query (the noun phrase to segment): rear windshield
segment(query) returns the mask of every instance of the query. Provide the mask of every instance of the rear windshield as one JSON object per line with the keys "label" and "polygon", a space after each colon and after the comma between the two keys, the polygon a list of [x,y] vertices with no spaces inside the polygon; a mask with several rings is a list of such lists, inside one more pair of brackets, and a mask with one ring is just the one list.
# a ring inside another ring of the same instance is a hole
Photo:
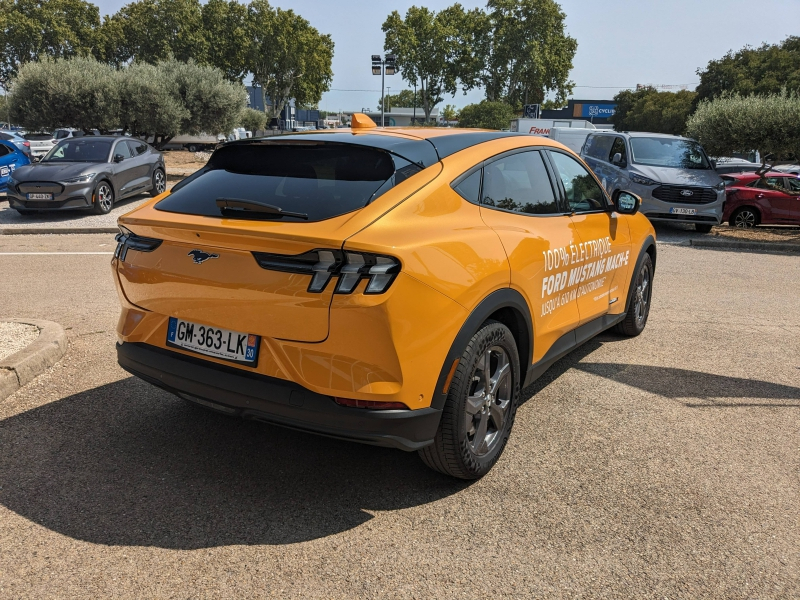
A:
{"label": "rear windshield", "polygon": [[360,209],[396,184],[421,170],[419,166],[382,150],[368,147],[343,144],[298,142],[294,143],[270,143],[238,144],[220,148],[212,156],[206,168],[174,187],[170,195],[156,205],[157,210],[186,214],[215,217],[223,216],[217,201],[223,199],[263,204],[306,217],[248,213],[248,218],[279,218],[285,221],[320,221]]}

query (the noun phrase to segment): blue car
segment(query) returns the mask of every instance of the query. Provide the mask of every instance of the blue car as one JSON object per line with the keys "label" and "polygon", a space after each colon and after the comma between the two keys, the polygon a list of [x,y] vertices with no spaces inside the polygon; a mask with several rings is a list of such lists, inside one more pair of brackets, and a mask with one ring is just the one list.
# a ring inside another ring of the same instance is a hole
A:
{"label": "blue car", "polygon": [[29,159],[14,143],[0,139],[0,193],[6,193],[8,181],[13,172],[19,167],[31,164]]}

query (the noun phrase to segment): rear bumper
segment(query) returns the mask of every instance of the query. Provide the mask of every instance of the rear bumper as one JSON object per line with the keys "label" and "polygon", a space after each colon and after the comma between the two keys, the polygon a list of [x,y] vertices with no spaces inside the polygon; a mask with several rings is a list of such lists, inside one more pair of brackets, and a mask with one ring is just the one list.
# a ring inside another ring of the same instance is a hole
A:
{"label": "rear bumper", "polygon": [[200,403],[230,414],[336,438],[411,451],[417,450],[432,443],[442,412],[432,408],[381,411],[344,407],[335,403],[332,397],[312,392],[295,383],[221,365],[141,343],[117,343],[118,362],[122,368],[148,382],[188,400]]}

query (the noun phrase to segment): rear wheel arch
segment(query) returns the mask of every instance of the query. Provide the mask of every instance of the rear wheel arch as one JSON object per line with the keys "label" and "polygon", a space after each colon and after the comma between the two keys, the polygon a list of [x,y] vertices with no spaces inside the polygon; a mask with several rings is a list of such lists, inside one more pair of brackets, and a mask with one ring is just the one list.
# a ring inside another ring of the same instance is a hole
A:
{"label": "rear wheel arch", "polygon": [[447,399],[446,384],[453,368],[454,362],[461,357],[470,340],[486,321],[493,320],[504,324],[513,334],[519,355],[520,367],[520,384],[525,381],[526,374],[532,363],[533,349],[533,327],[531,315],[527,303],[521,293],[511,288],[503,288],[488,295],[471,313],[463,324],[451,346],[443,365],[433,393],[431,407],[442,409]]}
{"label": "rear wheel arch", "polygon": [[634,286],[633,283],[639,271],[644,260],[645,256],[649,256],[651,260],[654,274],[656,269],[656,263],[657,249],[655,241],[652,235],[648,235],[644,241],[631,274],[626,295],[625,314],[629,309]]}

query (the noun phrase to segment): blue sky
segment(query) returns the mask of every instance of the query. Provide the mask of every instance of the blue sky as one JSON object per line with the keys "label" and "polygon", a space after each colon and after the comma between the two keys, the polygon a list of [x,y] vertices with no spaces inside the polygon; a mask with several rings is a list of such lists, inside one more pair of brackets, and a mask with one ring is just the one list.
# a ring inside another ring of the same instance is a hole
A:
{"label": "blue sky", "polygon": [[[579,43],[571,78],[577,85],[573,97],[585,99],[610,99],[619,89],[641,83],[672,84],[697,84],[696,69],[731,50],[764,42],[777,43],[789,35],[800,35],[800,0],[606,0],[562,0],[567,30]],[[335,44],[333,89],[324,95],[319,108],[326,110],[359,110],[363,107],[377,107],[380,94],[380,78],[370,75],[370,55],[383,52],[382,22],[392,10],[404,11],[415,4],[439,10],[455,2],[443,0],[381,2],[376,0],[339,0],[335,2],[315,0],[274,0],[271,4],[298,12],[322,32],[331,34]],[[481,90],[475,90],[464,96],[461,92],[444,102],[458,106],[482,100]],[[125,0],[94,0],[102,14],[113,13],[125,4]],[[399,75],[385,78],[393,92],[408,86]],[[485,5],[485,1],[461,0],[466,9]]]}

